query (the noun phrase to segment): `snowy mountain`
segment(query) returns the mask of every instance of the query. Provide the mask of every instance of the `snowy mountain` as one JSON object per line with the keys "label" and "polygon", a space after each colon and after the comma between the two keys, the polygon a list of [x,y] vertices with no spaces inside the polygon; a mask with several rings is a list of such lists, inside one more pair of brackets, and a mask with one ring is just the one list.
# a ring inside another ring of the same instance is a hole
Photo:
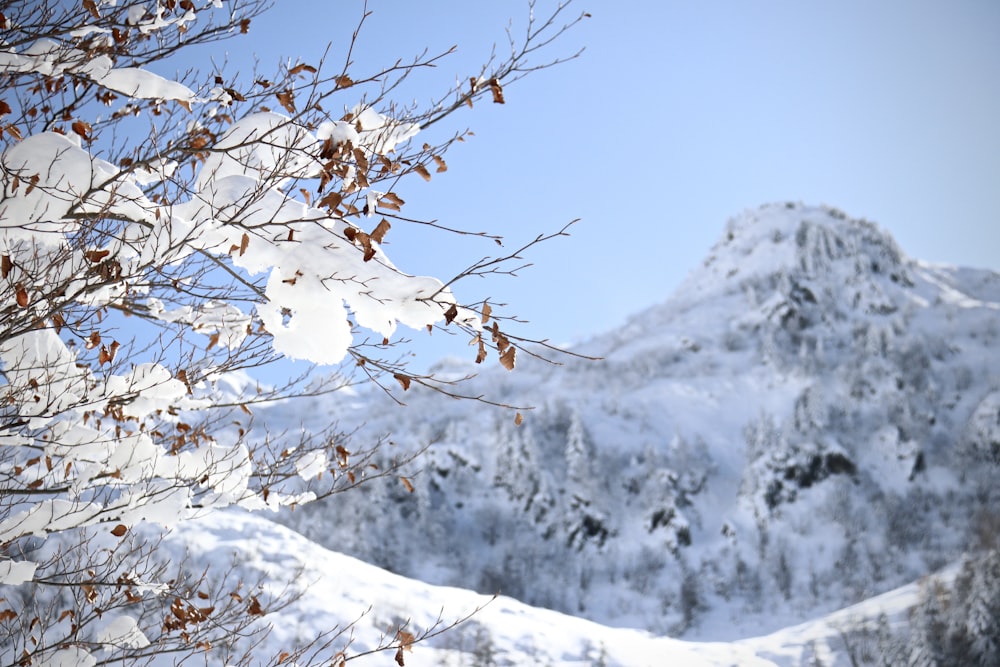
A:
{"label": "snowy mountain", "polygon": [[[280,518],[314,544],[256,519],[234,519],[233,531],[259,535],[253,546],[234,537],[230,546],[251,560],[294,559],[318,578],[286,612],[304,635],[317,615],[308,596],[373,604],[373,614],[394,614],[427,628],[442,609],[456,614],[489,599],[440,586],[504,595],[474,619],[507,657],[493,664],[665,664],[652,654],[677,655],[676,664],[801,664],[809,653],[825,664],[848,664],[847,636],[862,643],[908,622],[910,608],[946,599],[910,582],[997,544],[996,477],[1000,451],[1000,275],[987,271],[937,266],[909,259],[881,229],[833,210],[781,203],[745,213],[729,222],[721,239],[672,297],[573,350],[602,360],[566,357],[558,367],[521,355],[516,372],[487,368],[463,390],[534,409],[516,426],[514,413],[411,388],[401,409],[380,393],[308,400],[262,412],[271,424],[322,426],[333,420],[371,440],[391,432],[390,451],[421,451],[411,493],[395,479],[377,480],[325,502],[307,505]],[[321,549],[318,544],[428,584],[409,583]],[[968,559],[956,591],[981,580]],[[442,374],[469,372],[466,363],[450,359],[438,368]],[[795,626],[851,606],[832,621]],[[644,634],[658,635],[725,644],[685,644]],[[579,618],[530,610],[508,598]]]}

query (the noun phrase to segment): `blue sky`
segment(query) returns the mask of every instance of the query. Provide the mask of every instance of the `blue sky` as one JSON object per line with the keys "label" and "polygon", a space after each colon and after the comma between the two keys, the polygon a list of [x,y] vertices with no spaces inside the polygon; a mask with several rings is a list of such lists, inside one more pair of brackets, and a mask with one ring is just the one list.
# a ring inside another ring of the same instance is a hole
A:
{"label": "blue sky", "polygon": [[[533,323],[522,332],[568,343],[615,326],[630,314],[665,299],[706,255],[730,216],[770,201],[828,204],[880,224],[913,258],[1000,269],[1000,4],[992,0],[945,2],[910,0],[814,2],[577,1],[571,14],[587,11],[592,15],[545,53],[557,57],[586,47],[580,59],[531,76],[506,90],[507,105],[483,104],[453,117],[449,130],[470,127],[477,136],[448,153],[449,170],[428,184],[412,180],[402,193],[409,215],[438,218],[443,224],[504,234],[510,246],[580,217],[571,237],[538,249],[528,258],[536,264],[516,279],[470,282],[458,289],[460,300],[491,296]],[[511,19],[516,33],[527,15],[527,2],[370,0],[371,16],[356,53],[358,73],[414,55],[425,47],[437,52],[457,44],[458,52],[434,71],[424,72],[408,92],[424,102],[456,79],[475,73],[495,42],[505,47],[504,28]],[[328,42],[343,46],[363,7],[358,1],[283,0],[265,19],[252,25],[249,37],[224,44],[235,66],[255,51],[266,66],[281,54],[315,60]],[[445,277],[495,248],[491,242],[394,232],[388,253],[403,270]],[[425,354],[466,353],[463,342],[439,343]],[[544,15],[554,3],[538,0],[536,15]]]}

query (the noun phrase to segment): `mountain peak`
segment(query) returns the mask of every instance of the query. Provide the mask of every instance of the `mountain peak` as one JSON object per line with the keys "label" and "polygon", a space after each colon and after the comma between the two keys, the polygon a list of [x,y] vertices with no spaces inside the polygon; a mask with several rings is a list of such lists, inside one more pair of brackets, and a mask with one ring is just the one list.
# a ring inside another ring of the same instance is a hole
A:
{"label": "mountain peak", "polygon": [[588,353],[620,359],[631,355],[646,355],[665,345],[730,349],[760,347],[761,340],[778,340],[778,345],[765,344],[768,349],[785,348],[797,356],[804,341],[814,353],[826,341],[843,340],[850,323],[884,329],[889,323],[884,318],[920,300],[914,277],[917,264],[905,256],[891,236],[869,221],[851,218],[837,209],[778,202],[747,211],[729,220],[720,239],[710,250],[702,264],[691,272],[676,291],[665,301],[631,317],[625,327],[613,331],[585,348]]}
{"label": "mountain peak", "polygon": [[855,283],[875,275],[888,276],[890,280],[905,281],[907,260],[890,235],[866,220],[850,218],[838,209],[823,206],[815,207],[792,203],[767,204],[730,219],[722,237],[711,250],[703,265],[693,271],[677,291],[678,299],[699,300],[749,285],[773,284],[781,274],[798,280],[846,280]]}

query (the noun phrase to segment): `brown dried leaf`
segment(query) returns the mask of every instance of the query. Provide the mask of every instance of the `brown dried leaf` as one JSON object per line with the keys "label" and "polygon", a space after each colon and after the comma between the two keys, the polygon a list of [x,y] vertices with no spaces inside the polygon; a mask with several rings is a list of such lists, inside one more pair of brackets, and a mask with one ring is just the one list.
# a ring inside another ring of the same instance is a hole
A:
{"label": "brown dried leaf", "polygon": [[378,201],[378,206],[382,208],[391,210],[396,211],[400,211],[401,209],[399,205],[387,197],[384,197]]}
{"label": "brown dried leaf", "polygon": [[[405,667],[405,662],[403,654],[403,650],[402,647],[399,647],[395,655],[395,660],[397,664],[401,667]],[[15,616],[16,618],[16,613]]]}
{"label": "brown dried leaf", "polygon": [[431,181],[431,175],[427,168],[422,164],[418,164],[413,167],[414,171],[420,175],[425,181]]}
{"label": "brown dried leaf", "polygon": [[245,34],[249,32],[250,20],[249,18],[245,18],[240,21],[240,30],[241,34]]}
{"label": "brown dried leaf", "polygon": [[300,63],[289,70],[289,75],[295,75],[300,73],[304,71],[311,73],[316,73],[317,69],[310,65],[304,63]]}
{"label": "brown dried leaf", "polygon": [[482,315],[481,320],[482,324],[487,324],[489,321],[491,315],[492,309],[488,302],[485,302],[482,311]]}
{"label": "brown dried leaf", "polygon": [[127,533],[128,529],[125,525],[120,524],[110,531],[113,536],[117,537],[123,537]]}
{"label": "brown dried leaf", "polygon": [[445,313],[445,318],[446,324],[449,324],[457,317],[458,313],[457,306],[452,303]]}
{"label": "brown dried leaf", "polygon": [[379,205],[384,205],[384,202],[387,200],[391,202],[396,205],[398,211],[405,203],[405,201],[393,192],[387,192],[382,198]]}
{"label": "brown dried leaf", "polygon": [[384,217],[370,234],[369,233],[370,238],[378,243],[382,243],[384,237],[391,227],[391,224]]}
{"label": "brown dried leaf", "polygon": [[519,412],[517,412],[515,416],[514,423],[516,426],[520,426],[523,422],[523,415]]}
{"label": "brown dried leaf", "polygon": [[[400,475],[400,479],[404,487],[408,493],[413,493],[415,489],[413,485],[408,478],[401,476]],[[402,634],[408,634],[407,632]]]}
{"label": "brown dried leaf", "polygon": [[248,234],[244,232],[242,236],[240,245],[239,250],[239,255],[243,256],[248,246],[249,242],[249,238]]}
{"label": "brown dried leaf", "polygon": [[372,245],[370,236],[366,232],[351,229],[353,233],[349,234],[345,232],[349,239],[356,244],[361,246],[364,252],[363,261],[368,262],[375,256],[375,251]]}
{"label": "brown dried leaf", "polygon": [[4,100],[0,100],[0,115],[5,115],[11,113],[12,109]]}
{"label": "brown dried leaf", "polygon": [[290,113],[295,113],[296,109],[295,107],[293,93],[289,90],[278,92],[276,92],[275,95],[282,107]]}
{"label": "brown dried leaf", "polygon": [[95,0],[83,0],[82,4],[83,8],[87,11],[92,15],[94,19],[99,20],[101,17],[98,11],[97,6]]}
{"label": "brown dried leaf", "polygon": [[350,87],[354,85],[354,81],[350,77],[346,75],[342,75],[335,78],[335,83],[337,88],[346,88]]}
{"label": "brown dried leaf", "polygon": [[92,128],[89,123],[78,119],[71,124],[71,128],[73,132],[89,143],[92,139]]}
{"label": "brown dried leaf", "polygon": [[331,191],[318,202],[317,206],[321,208],[325,208],[332,210],[336,208],[341,204],[343,197],[339,192]]}
{"label": "brown dried leaf", "polygon": [[26,289],[23,284],[19,283],[15,287],[15,295],[17,304],[22,308],[27,308],[29,304],[29,298]]}
{"label": "brown dried leaf", "polygon": [[95,330],[88,338],[85,347],[89,350],[94,348],[101,344],[101,337],[99,332]]}
{"label": "brown dried leaf", "polygon": [[442,157],[435,155],[431,155],[432,159],[433,159],[437,166],[436,170],[438,173],[447,171],[447,166],[445,162]]}
{"label": "brown dried leaf", "polygon": [[416,642],[415,636],[411,633],[400,629],[397,632],[397,638],[400,643],[400,647],[408,651],[412,651],[412,645]]}
{"label": "brown dried leaf", "polygon": [[348,465],[350,452],[340,444],[335,447],[335,451],[337,458],[338,465],[343,468],[346,468]]}
{"label": "brown dried leaf", "polygon": [[259,601],[256,596],[251,596],[248,611],[249,614],[253,616],[263,616],[265,613]]}
{"label": "brown dried leaf", "polygon": [[0,278],[6,278],[9,274],[13,267],[12,261],[9,255],[4,254],[0,259]]}
{"label": "brown dried leaf", "polygon": [[102,345],[99,354],[99,364],[112,363],[121,344],[116,341],[112,341],[110,348],[106,346]]}
{"label": "brown dried leaf", "polygon": [[411,377],[401,374],[396,373],[398,374],[394,374],[394,378],[399,382],[402,387],[404,391],[409,390],[411,382]]}
{"label": "brown dried leaf", "polygon": [[494,103],[500,104],[504,104],[505,101],[502,88],[499,82],[496,78],[493,78],[488,82],[491,90]]}
{"label": "brown dried leaf", "polygon": [[510,345],[504,353],[500,355],[500,362],[503,367],[509,371],[514,369],[515,364],[516,348]]}

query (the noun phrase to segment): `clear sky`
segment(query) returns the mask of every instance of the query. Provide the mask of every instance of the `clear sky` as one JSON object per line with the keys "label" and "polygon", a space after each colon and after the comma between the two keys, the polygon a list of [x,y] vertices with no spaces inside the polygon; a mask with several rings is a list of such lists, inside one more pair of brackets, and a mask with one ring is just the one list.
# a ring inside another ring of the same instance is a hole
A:
{"label": "clear sky", "polygon": [[[836,206],[854,217],[868,218],[890,232],[910,257],[1000,270],[1000,4],[994,0],[775,1],[575,1],[571,14],[587,11],[593,15],[546,52],[555,57],[586,47],[580,59],[534,75],[506,90],[507,105],[482,104],[453,118],[452,130],[469,126],[477,136],[448,153],[449,170],[428,184],[414,180],[401,192],[410,215],[437,218],[444,224],[504,234],[511,245],[580,217],[571,237],[551,243],[529,256],[537,264],[517,278],[458,287],[459,299],[488,296],[515,304],[514,312],[533,322],[526,332],[568,343],[616,326],[628,315],[667,298],[720,236],[727,217],[767,202],[788,200]],[[527,15],[527,2],[369,0],[372,15],[356,53],[358,72],[414,55],[425,47],[437,52],[457,44],[458,52],[433,72],[423,73],[412,94],[423,102],[455,80],[474,74],[495,41],[503,48],[509,19],[517,32]],[[361,12],[361,1],[281,0],[268,18],[253,25],[249,37],[227,44],[234,66],[254,50],[266,65],[282,54],[315,59],[328,42],[343,46]],[[495,251],[492,242],[431,236],[413,244],[394,230],[389,255],[404,271],[448,277],[467,261]],[[535,14],[544,16],[554,3],[538,0]],[[455,341],[450,350],[465,355],[466,347]],[[448,351],[438,344],[429,355]]]}

